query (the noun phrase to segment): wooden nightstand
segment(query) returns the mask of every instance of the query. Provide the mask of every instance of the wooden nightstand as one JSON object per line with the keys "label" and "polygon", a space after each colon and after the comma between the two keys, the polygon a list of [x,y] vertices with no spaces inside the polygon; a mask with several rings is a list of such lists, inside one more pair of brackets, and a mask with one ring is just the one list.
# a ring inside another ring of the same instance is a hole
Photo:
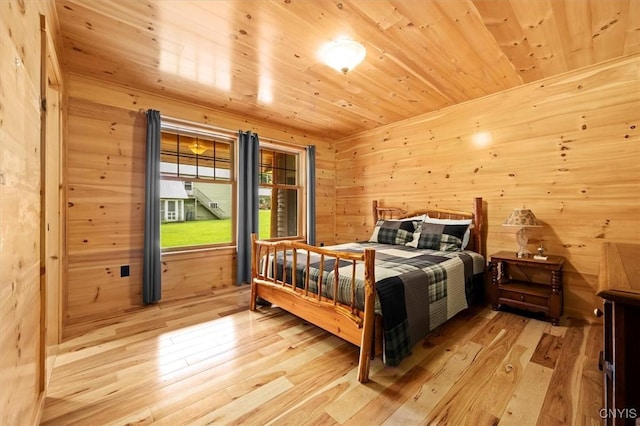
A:
{"label": "wooden nightstand", "polygon": [[558,325],[563,309],[562,269],[565,258],[559,256],[548,256],[547,260],[537,260],[532,257],[518,258],[514,252],[501,251],[492,255],[490,266],[492,273],[492,279],[491,292],[493,309],[497,310],[501,305],[505,305],[533,312],[541,312],[550,317],[553,324]]}

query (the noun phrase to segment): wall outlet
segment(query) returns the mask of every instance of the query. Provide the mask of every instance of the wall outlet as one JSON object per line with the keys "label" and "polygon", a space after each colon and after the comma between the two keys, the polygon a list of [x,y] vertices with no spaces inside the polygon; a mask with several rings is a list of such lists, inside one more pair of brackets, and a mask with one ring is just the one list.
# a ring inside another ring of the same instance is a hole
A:
{"label": "wall outlet", "polygon": [[124,265],[120,267],[120,276],[123,277],[128,277],[130,274],[130,266],[128,265]]}

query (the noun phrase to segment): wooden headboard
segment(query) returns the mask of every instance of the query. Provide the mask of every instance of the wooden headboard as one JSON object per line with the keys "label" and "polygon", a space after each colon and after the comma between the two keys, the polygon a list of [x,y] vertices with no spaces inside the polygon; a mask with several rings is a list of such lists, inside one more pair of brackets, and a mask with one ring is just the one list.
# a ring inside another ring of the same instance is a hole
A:
{"label": "wooden headboard", "polygon": [[372,205],[373,223],[375,224],[378,220],[393,219],[400,219],[410,217],[419,216],[425,214],[432,218],[447,219],[472,219],[470,243],[468,249],[475,251],[486,257],[483,249],[484,245],[482,240],[483,230],[483,202],[481,197],[473,198],[472,211],[465,211],[436,208],[427,208],[410,211],[395,207],[380,206],[378,200],[373,200]]}

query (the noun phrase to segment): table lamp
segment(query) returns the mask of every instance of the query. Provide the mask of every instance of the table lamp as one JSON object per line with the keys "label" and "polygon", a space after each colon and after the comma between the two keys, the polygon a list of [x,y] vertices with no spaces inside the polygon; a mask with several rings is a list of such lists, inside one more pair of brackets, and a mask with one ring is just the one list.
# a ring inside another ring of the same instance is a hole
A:
{"label": "table lamp", "polygon": [[516,238],[520,247],[517,253],[516,252],[518,258],[529,257],[530,252],[527,248],[528,238],[526,234],[526,228],[533,227],[541,227],[532,211],[529,209],[521,208],[523,209],[514,209],[513,211],[503,224],[503,226],[513,226],[521,228],[517,231]]}

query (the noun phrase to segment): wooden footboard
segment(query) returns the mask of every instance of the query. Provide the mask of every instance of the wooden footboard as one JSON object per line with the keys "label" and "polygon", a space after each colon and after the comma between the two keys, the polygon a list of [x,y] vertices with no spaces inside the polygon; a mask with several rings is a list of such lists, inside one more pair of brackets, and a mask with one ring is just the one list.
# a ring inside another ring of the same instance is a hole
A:
{"label": "wooden footboard", "polygon": [[[370,358],[371,360],[375,315],[375,278],[374,274],[375,254],[374,249],[366,249],[361,253],[333,251],[294,241],[258,241],[255,234],[252,237],[252,281],[250,309],[255,310],[258,297],[274,304],[360,347],[358,374],[358,380],[363,383],[368,381]],[[300,280],[291,265],[298,265],[298,259],[306,258],[306,271],[309,271],[309,258],[313,253],[320,258],[320,270],[324,271],[326,262],[334,262],[333,274],[335,278],[331,283],[324,283],[321,274],[315,284],[317,291],[311,290],[309,274],[303,274]],[[364,311],[356,307],[356,267],[364,267]],[[337,301],[339,276],[342,282],[350,282],[351,297],[348,303]],[[340,263],[351,263],[350,276],[339,275],[339,268]],[[279,257],[290,260],[287,270],[287,262],[273,261]],[[322,288],[330,284],[333,288]]]}

